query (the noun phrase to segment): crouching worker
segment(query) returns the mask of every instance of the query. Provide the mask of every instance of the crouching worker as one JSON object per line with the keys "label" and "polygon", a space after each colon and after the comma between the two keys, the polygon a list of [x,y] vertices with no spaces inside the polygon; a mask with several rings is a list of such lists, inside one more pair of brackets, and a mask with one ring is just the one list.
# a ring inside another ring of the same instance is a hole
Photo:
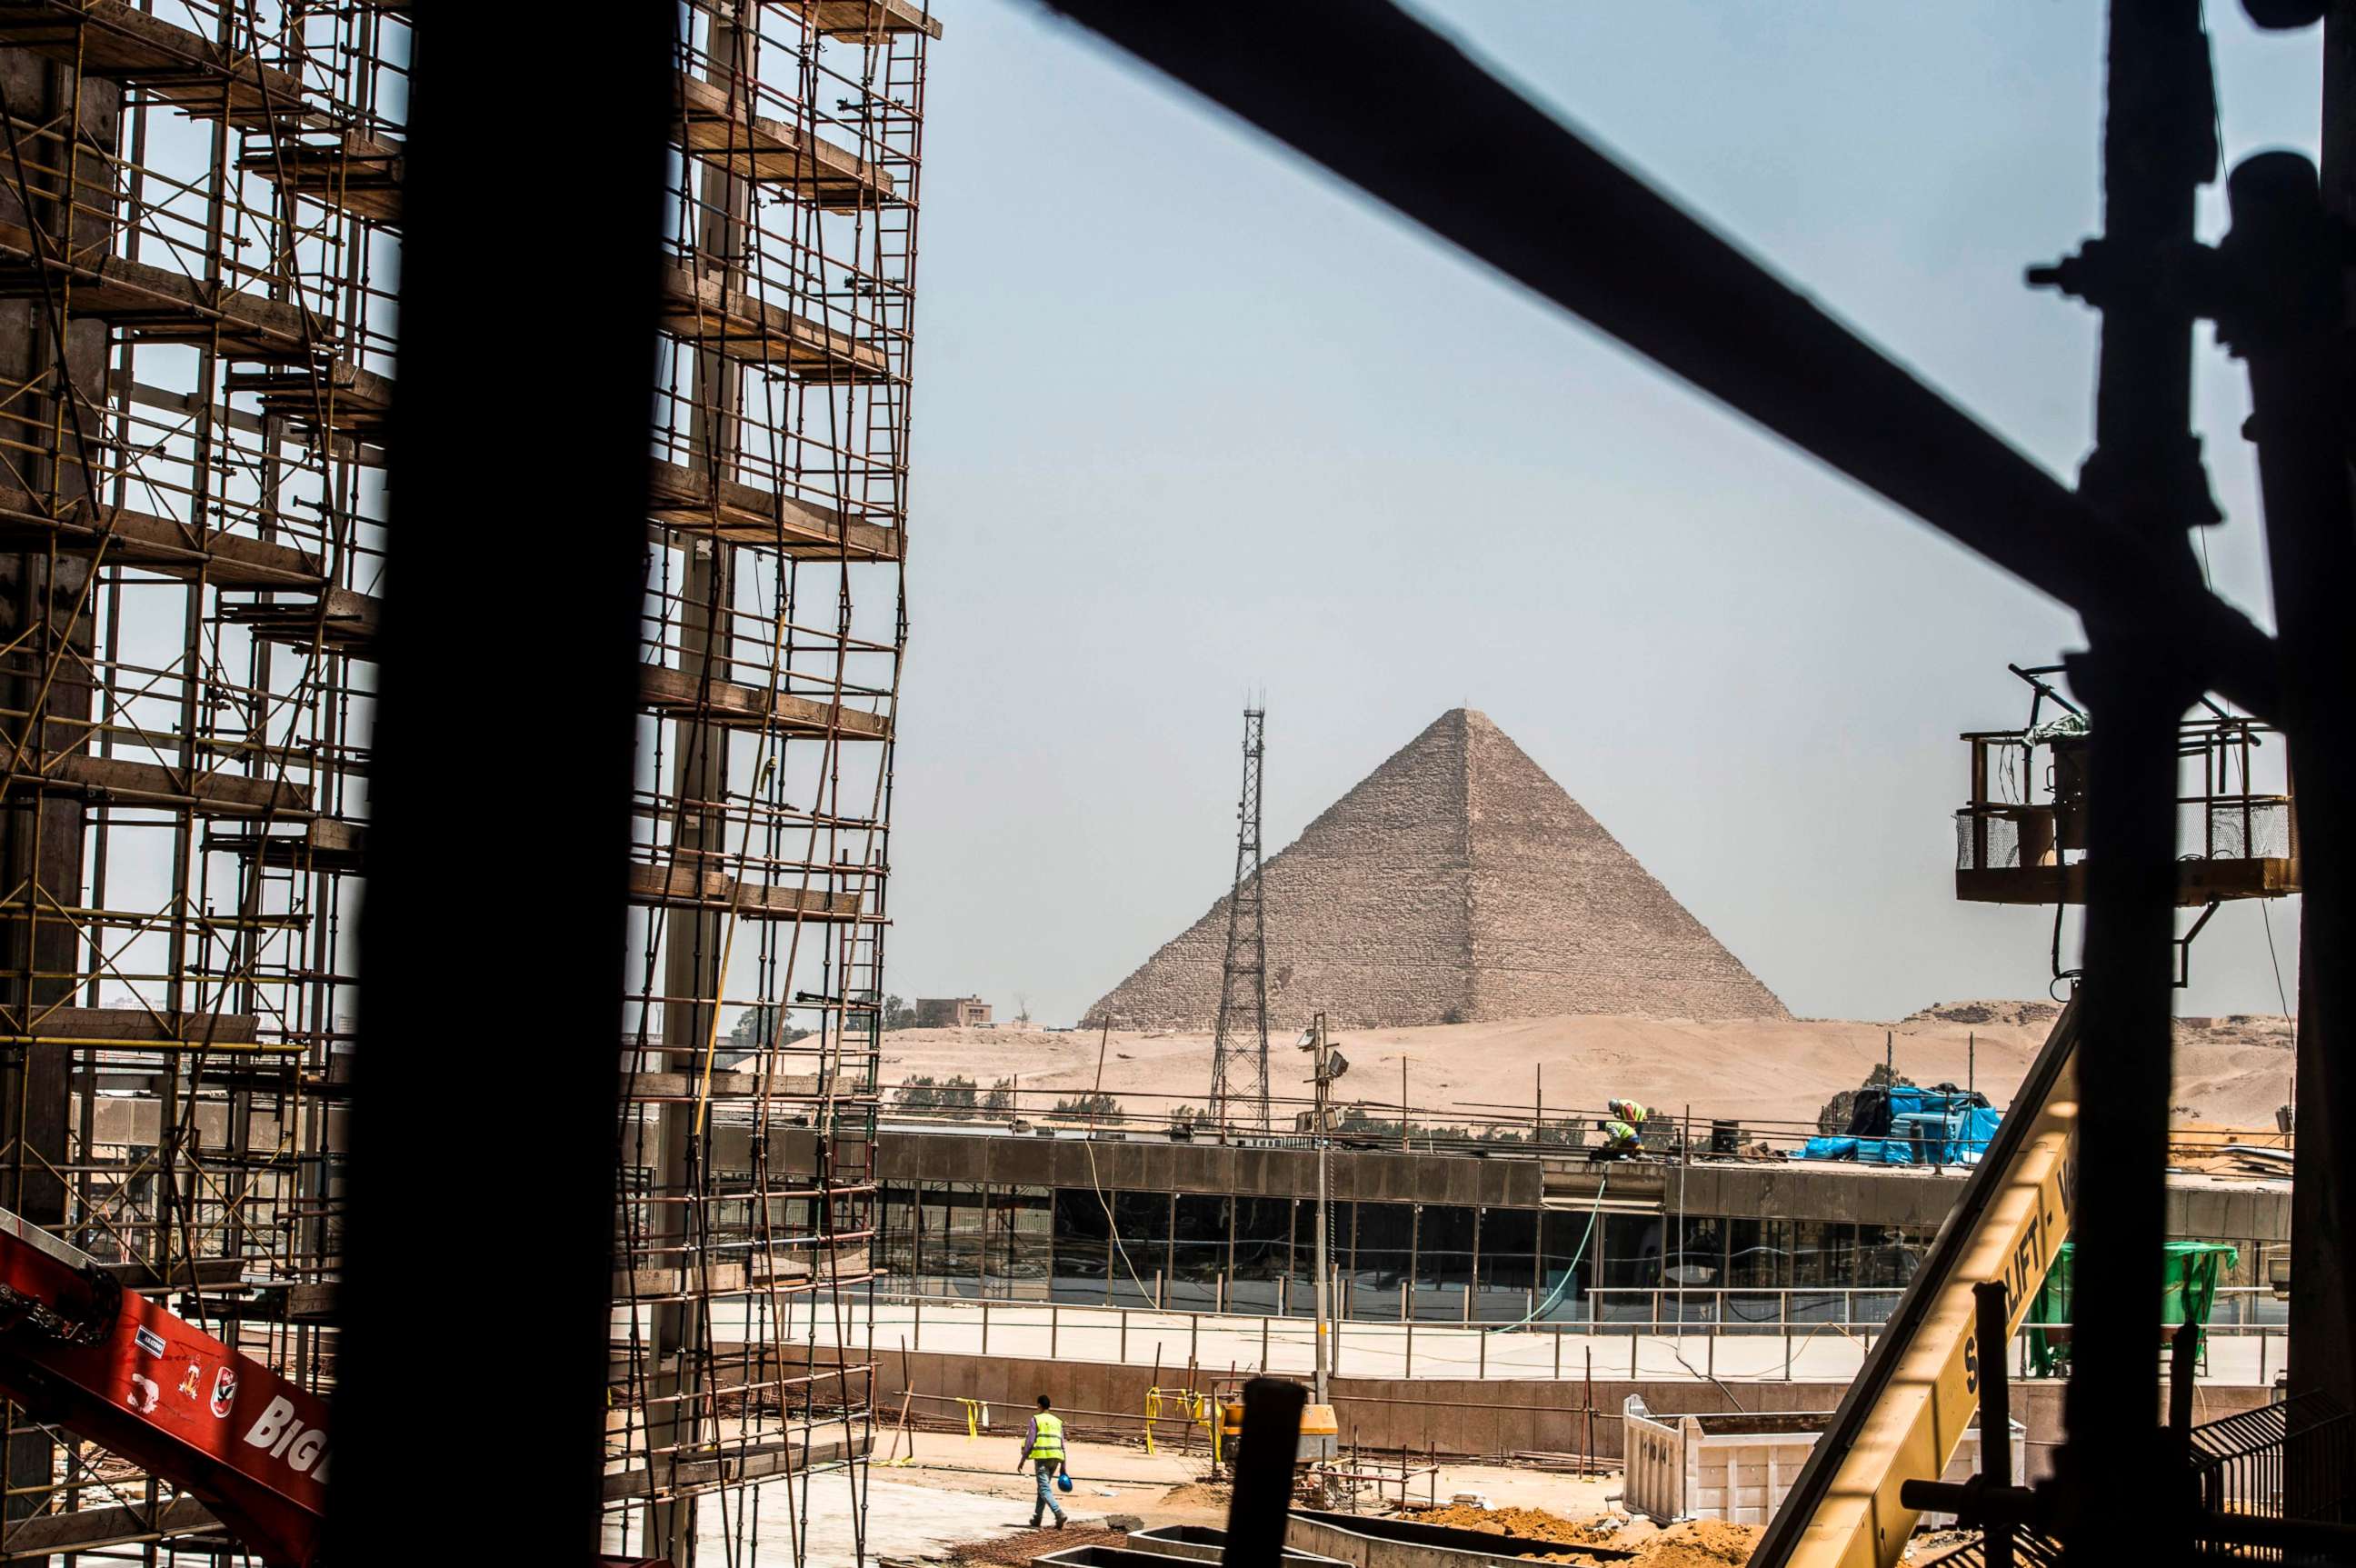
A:
{"label": "crouching worker", "polygon": [[1049,1396],[1041,1393],[1037,1400],[1037,1411],[1027,1427],[1023,1449],[1015,1469],[1018,1474],[1026,1462],[1033,1466],[1036,1479],[1036,1498],[1030,1524],[1034,1530],[1040,1526],[1044,1513],[1052,1509],[1058,1530],[1066,1526],[1066,1517],[1055,1498],[1055,1481],[1063,1470],[1066,1457],[1063,1423],[1052,1412]]}
{"label": "crouching worker", "polygon": [[1641,1142],[1638,1129],[1627,1122],[1616,1119],[1597,1122],[1594,1126],[1604,1135],[1601,1144],[1590,1151],[1590,1161],[1615,1160],[1633,1157],[1640,1151]]}

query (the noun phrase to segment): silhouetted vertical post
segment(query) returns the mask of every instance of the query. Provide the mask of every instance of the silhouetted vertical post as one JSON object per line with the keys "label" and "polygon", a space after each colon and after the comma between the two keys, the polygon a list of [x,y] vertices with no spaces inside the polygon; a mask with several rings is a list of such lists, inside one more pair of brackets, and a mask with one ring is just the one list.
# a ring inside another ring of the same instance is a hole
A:
{"label": "silhouetted vertical post", "polygon": [[[2174,940],[2177,738],[2182,714],[2204,683],[2175,644],[2174,628],[2139,616],[2087,618],[2094,651],[2070,660],[2071,682],[2090,710],[2086,883],[2076,1207],[2075,1323],[2063,1470],[2086,1520],[2115,1499],[2149,1497],[2153,1477],[2165,1474],[2152,1333],[2160,1299]],[[2149,553],[2144,566],[2156,576],[2198,585],[2188,531],[2218,521],[2190,419],[2193,309],[2162,289],[2163,263],[2193,243],[2196,191],[2215,176],[2214,96],[2200,0],[2115,0],[2110,8],[2104,150],[2104,232],[2075,259],[2032,280],[2056,282],[2103,312],[2094,448],[2081,469],[2080,494],[2098,514],[2132,532]]]}
{"label": "silhouetted vertical post", "polygon": [[[335,1451],[326,1555],[359,1563],[413,1529],[419,1485],[455,1440],[453,1404],[434,1389],[466,1385],[485,1363],[484,1327],[475,1313],[415,1310],[420,1217],[434,1221],[436,1262],[455,1278],[504,1281],[530,1298],[529,1439],[502,1446],[499,1476],[529,1506],[487,1510],[468,1526],[464,1555],[478,1561],[587,1561],[597,1552],[612,1279],[620,1016],[612,984],[622,965],[667,129],[675,78],[671,8],[626,4],[601,9],[593,26],[554,27],[535,5],[422,11],[415,23],[401,270],[401,382],[391,415],[380,690],[369,772],[369,875],[360,929],[360,1004],[334,1411]],[[562,953],[576,973],[529,1002],[532,1026],[584,1050],[543,1082],[526,1118],[501,1095],[460,1091],[452,1074],[518,1016],[519,967],[528,950]],[[452,810],[454,774],[468,759],[516,756],[516,703],[451,700],[487,680],[525,681],[562,650],[562,678],[535,682],[529,719],[562,785],[525,810],[510,794]],[[529,193],[483,200],[484,163],[522,126],[564,125],[565,156],[534,160]],[[519,295],[514,260],[545,249],[552,213],[582,226],[556,265],[536,266]],[[486,1194],[533,1193],[528,1250],[486,1209]],[[453,880],[471,880],[503,900],[471,925],[453,923]],[[529,382],[502,381],[497,360],[525,331],[532,340]],[[464,1157],[421,1158],[421,1140]]]}
{"label": "silhouetted vertical post", "polygon": [[[2293,1393],[2322,1393],[2346,1407],[2356,1406],[2356,1302],[2342,1247],[2356,1205],[2356,1156],[2347,1120],[2356,1110],[2356,1066],[2345,1058],[2352,1022],[2350,964],[2356,961],[2349,813],[2356,809],[2356,740],[2347,721],[2356,699],[2356,635],[2345,599],[2356,578],[2356,506],[2351,506],[2344,421],[2343,241],[2312,166],[2296,154],[2272,153],[2244,160],[2229,182],[2233,228],[2219,247],[2219,331],[2247,363],[2276,613],[2288,675],[2286,722],[2297,805],[2295,846],[2303,885],[2300,955],[2289,1379]],[[2348,73],[2335,69],[2339,113],[2350,113]],[[2348,44],[2347,18],[2335,13],[2339,46]],[[2343,157],[2336,172],[2346,182],[2353,173]]]}
{"label": "silhouetted vertical post", "polygon": [[1244,1385],[1241,1443],[1231,1498],[1224,1560],[1232,1568],[1280,1568],[1291,1491],[1295,1456],[1307,1392],[1296,1382],[1263,1377],[1251,1380]]}

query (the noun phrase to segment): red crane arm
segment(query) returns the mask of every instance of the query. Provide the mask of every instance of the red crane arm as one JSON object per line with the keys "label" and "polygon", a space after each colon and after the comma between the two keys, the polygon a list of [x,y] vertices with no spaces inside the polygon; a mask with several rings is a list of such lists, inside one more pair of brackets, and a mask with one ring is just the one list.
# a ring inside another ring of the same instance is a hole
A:
{"label": "red crane arm", "polygon": [[37,1416],[96,1442],[200,1498],[231,1533],[269,1564],[309,1568],[318,1550],[328,1470],[327,1402],[155,1303],[123,1288],[89,1256],[14,1214],[0,1209],[0,1391]]}

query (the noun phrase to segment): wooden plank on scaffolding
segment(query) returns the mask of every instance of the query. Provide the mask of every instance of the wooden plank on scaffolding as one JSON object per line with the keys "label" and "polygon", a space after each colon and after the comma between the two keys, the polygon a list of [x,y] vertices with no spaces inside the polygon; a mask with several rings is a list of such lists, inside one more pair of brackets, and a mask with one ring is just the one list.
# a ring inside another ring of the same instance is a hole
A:
{"label": "wooden plank on scaffolding", "polygon": [[793,124],[761,115],[730,87],[682,71],[676,81],[675,104],[681,144],[692,154],[756,183],[780,188],[827,210],[853,211],[894,199],[893,177],[876,164],[822,136],[808,134]]}
{"label": "wooden plank on scaffolding", "polygon": [[349,436],[381,436],[387,426],[394,396],[391,378],[362,368],[342,359],[312,361],[294,369],[233,373],[227,379],[230,392],[254,393],[264,413],[306,431],[325,430]]}
{"label": "wooden plank on scaffolding", "polygon": [[942,24],[930,15],[930,6],[922,0],[786,0],[789,6],[803,11],[814,30],[826,37],[852,41],[870,38],[920,34],[934,40],[942,38]]}
{"label": "wooden plank on scaffolding", "polygon": [[121,1505],[37,1515],[0,1525],[0,1558],[14,1560],[125,1545],[221,1528],[220,1522],[198,1498],[184,1496],[157,1508]]}
{"label": "wooden plank on scaffolding", "polygon": [[380,629],[380,603],[374,596],[342,588],[332,588],[317,598],[222,605],[219,611],[223,621],[247,627],[262,640],[305,649],[316,647],[336,651],[366,654],[372,649]]}
{"label": "wooden plank on scaffolding", "polygon": [[74,753],[54,757],[37,772],[28,757],[5,778],[8,789],[34,789],[44,792],[78,793],[130,806],[191,807],[199,814],[247,816],[274,813],[282,817],[309,814],[312,796],[308,787],[277,779],[227,773],[195,771],[123,758]]}
{"label": "wooden plank on scaffolding", "polygon": [[659,714],[734,728],[770,729],[792,737],[820,737],[835,733],[847,740],[882,740],[890,738],[890,724],[883,715],[718,678],[705,679],[694,672],[664,666],[641,666],[640,703]]}
{"label": "wooden plank on scaffolding", "polygon": [[344,873],[359,872],[364,867],[367,823],[321,816],[300,825],[301,831],[294,833],[216,832],[206,835],[204,849],[262,857],[266,864],[317,872]]}
{"label": "wooden plank on scaffolding", "polygon": [[809,382],[865,384],[884,381],[893,377],[888,359],[881,344],[813,321],[742,290],[726,287],[718,277],[698,277],[689,267],[675,262],[664,267],[660,321],[665,331],[741,361],[767,364]]}
{"label": "wooden plank on scaffolding", "polygon": [[830,922],[853,921],[861,918],[860,896],[740,881],[718,870],[701,872],[686,865],[661,866],[636,861],[629,867],[629,897],[636,901],[674,908],[730,910],[743,917]]}
{"label": "wooden plank on scaffolding", "polygon": [[192,1260],[182,1259],[170,1262],[161,1272],[146,1260],[101,1264],[96,1266],[127,1288],[149,1292],[163,1292],[196,1286],[209,1288],[240,1283],[248,1261],[238,1257],[204,1257]]}
{"label": "wooden plank on scaffolding", "polygon": [[401,189],[406,161],[399,143],[348,131],[324,142],[297,142],[286,139],[239,159],[238,167],[294,193],[357,217],[396,228],[401,220]]}
{"label": "wooden plank on scaffolding", "polygon": [[224,588],[317,590],[324,575],[317,557],[295,547],[230,532],[199,532],[183,521],[130,510],[94,506],[83,499],[70,500],[52,512],[22,489],[0,483],[0,536],[47,535],[62,553],[102,554],[104,564],[138,568],[185,580],[202,578]]}
{"label": "wooden plank on scaffolding", "polygon": [[[269,424],[254,410],[217,402],[208,409],[203,396],[116,377],[109,378],[106,394],[111,401],[127,395],[132,403],[183,415],[207,413],[217,426],[265,436],[271,434]],[[306,445],[325,449],[333,456],[370,467],[383,467],[387,456],[380,442],[331,435],[323,440],[308,429],[298,432]]]}
{"label": "wooden plank on scaffolding", "polygon": [[191,1047],[203,1043],[250,1044],[257,1040],[258,1017],[249,1014],[207,1014],[174,1015],[134,1007],[99,1008],[59,1007],[21,1014],[14,1007],[0,1006],[0,1036],[35,1041],[49,1040],[120,1043],[126,1047],[152,1046]]}
{"label": "wooden plank on scaffolding", "polygon": [[[755,1283],[851,1282],[865,1279],[871,1273],[868,1249],[863,1245],[837,1245],[830,1247],[776,1247],[765,1255],[755,1252],[748,1262],[751,1277]],[[826,1257],[830,1250],[832,1260],[830,1266]]]}
{"label": "wooden plank on scaffolding", "polygon": [[616,1273],[613,1283],[613,1297],[617,1303],[629,1300],[669,1299],[701,1294],[740,1292],[746,1286],[747,1272],[742,1263],[716,1262],[704,1265],[653,1266]]}
{"label": "wooden plank on scaffolding", "polygon": [[680,465],[659,461],[652,463],[651,517],[672,530],[738,543],[771,547],[798,559],[898,560],[903,538],[898,528],[843,514],[790,496],[730,479],[722,479],[716,499],[706,473]]}
{"label": "wooden plank on scaffolding", "polygon": [[0,222],[0,295],[40,297],[42,273],[72,283],[67,307],[77,317],[105,321],[128,337],[149,342],[214,343],[232,359],[284,361],[309,357],[315,342],[331,335],[330,323],[307,322],[306,313],[296,305],[191,278],[182,273],[84,248],[57,258],[47,255],[30,231],[16,223]]}
{"label": "wooden plank on scaffolding", "polygon": [[80,69],[88,76],[133,82],[196,118],[225,118],[235,126],[262,126],[316,118],[305,103],[302,82],[289,72],[260,63],[251,53],[226,49],[214,39],[147,13],[124,0],[7,0],[0,5],[0,45],[21,48]]}

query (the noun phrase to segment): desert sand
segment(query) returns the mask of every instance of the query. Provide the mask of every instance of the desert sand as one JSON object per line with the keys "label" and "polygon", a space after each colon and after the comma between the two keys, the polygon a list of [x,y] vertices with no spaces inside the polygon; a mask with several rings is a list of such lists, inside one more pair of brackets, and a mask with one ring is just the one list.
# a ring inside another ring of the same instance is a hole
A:
{"label": "desert sand", "polygon": [[[1886,1031],[1896,1070],[1920,1084],[1970,1081],[2000,1107],[2008,1101],[2050,1028],[2053,1007],[2040,1001],[1944,1003],[1899,1021],[1766,1020],[1709,1024],[1594,1015],[1337,1033],[1335,1042],[1351,1062],[1339,1096],[1378,1118],[1396,1118],[1402,1061],[1417,1122],[1448,1122],[1531,1111],[1541,1074],[1548,1118],[1577,1110],[1597,1114],[1607,1098],[1627,1095],[1667,1115],[1736,1119],[1752,1126],[1809,1122],[1837,1090],[1857,1088],[1884,1056]],[[1100,1046],[1104,1090],[1129,1097],[1131,1114],[1149,1114],[1206,1099],[1212,1045],[1207,1034],[1032,1031],[1009,1027],[892,1031],[884,1039],[883,1082],[890,1091],[913,1075],[965,1076],[983,1086],[1017,1077],[1025,1111],[1044,1111],[1050,1101],[1033,1091],[1077,1094],[1097,1087]],[[2173,1102],[2178,1122],[2225,1127],[2272,1128],[2276,1109],[2289,1100],[2293,1058],[2291,1025],[2281,1017],[2179,1020]],[[1271,1039],[1271,1091],[1280,1098],[1305,1096],[1306,1058],[1289,1034]]]}

